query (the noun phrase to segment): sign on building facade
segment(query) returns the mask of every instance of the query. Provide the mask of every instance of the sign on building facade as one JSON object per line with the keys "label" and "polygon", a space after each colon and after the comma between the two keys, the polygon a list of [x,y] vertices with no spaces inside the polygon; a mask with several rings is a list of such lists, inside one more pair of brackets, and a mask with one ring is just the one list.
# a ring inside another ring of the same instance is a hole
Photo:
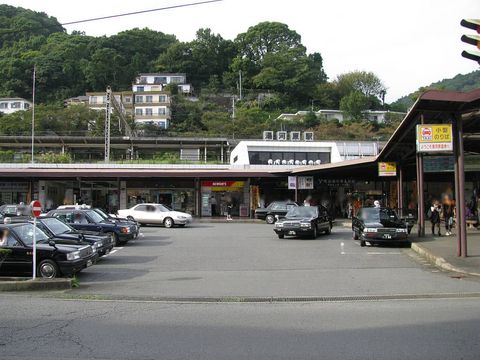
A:
{"label": "sign on building facade", "polygon": [[453,147],[452,124],[422,124],[416,126],[416,138],[417,152],[426,153],[445,152],[449,152],[453,151]]}

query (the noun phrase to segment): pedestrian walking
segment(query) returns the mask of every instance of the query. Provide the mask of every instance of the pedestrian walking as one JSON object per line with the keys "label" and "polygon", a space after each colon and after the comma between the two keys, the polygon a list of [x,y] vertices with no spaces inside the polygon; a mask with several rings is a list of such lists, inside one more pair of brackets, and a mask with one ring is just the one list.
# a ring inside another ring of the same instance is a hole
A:
{"label": "pedestrian walking", "polygon": [[231,221],[233,220],[231,216],[231,212],[232,212],[233,205],[231,201],[228,201],[226,208],[227,212],[227,216],[226,219],[227,221]]}
{"label": "pedestrian walking", "polygon": [[454,209],[453,211],[454,206],[453,201],[448,195],[445,195],[445,196],[442,203],[442,210],[444,217],[445,223],[446,235],[448,236],[452,234],[451,229],[452,231]]}
{"label": "pedestrian walking", "polygon": [[440,203],[436,200],[434,200],[431,207],[430,208],[429,215],[431,223],[431,224],[432,235],[435,235],[435,228],[438,227],[438,236],[441,236],[441,232],[440,223],[441,219],[440,217],[442,209]]}
{"label": "pedestrian walking", "polygon": [[216,216],[217,212],[217,201],[215,196],[213,194],[210,199],[211,209],[211,216]]}

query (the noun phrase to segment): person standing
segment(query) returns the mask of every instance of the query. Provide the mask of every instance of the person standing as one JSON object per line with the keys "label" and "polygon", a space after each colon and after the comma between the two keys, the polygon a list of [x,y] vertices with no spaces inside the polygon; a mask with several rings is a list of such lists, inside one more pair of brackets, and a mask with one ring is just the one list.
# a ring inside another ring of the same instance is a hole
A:
{"label": "person standing", "polygon": [[446,235],[448,236],[452,234],[451,232],[453,223],[453,203],[451,199],[450,199],[448,195],[445,195],[445,196],[442,203],[442,209],[444,217],[445,223]]}
{"label": "person standing", "polygon": [[211,209],[211,216],[216,216],[217,214],[217,201],[214,195],[212,195],[210,199]]}
{"label": "person standing", "polygon": [[438,236],[441,236],[441,230],[440,225],[441,217],[440,219],[441,211],[441,206],[437,200],[434,200],[431,207],[430,208],[430,216],[432,235],[435,235],[435,229],[438,225]]}

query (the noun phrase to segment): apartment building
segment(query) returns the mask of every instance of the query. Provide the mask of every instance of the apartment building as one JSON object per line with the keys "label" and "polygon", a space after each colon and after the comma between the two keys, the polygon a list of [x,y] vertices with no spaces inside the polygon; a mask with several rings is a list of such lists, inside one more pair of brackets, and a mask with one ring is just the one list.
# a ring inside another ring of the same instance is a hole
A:
{"label": "apartment building", "polygon": [[0,112],[1,112],[5,114],[9,114],[13,113],[17,111],[22,111],[29,110],[32,106],[32,102],[29,101],[23,98],[17,97],[13,97],[11,98],[0,98]]}

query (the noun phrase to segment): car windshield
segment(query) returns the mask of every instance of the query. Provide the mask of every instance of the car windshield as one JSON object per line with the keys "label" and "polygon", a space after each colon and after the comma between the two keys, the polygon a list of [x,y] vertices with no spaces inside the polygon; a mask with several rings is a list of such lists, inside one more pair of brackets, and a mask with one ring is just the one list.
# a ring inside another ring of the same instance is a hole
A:
{"label": "car windshield", "polygon": [[301,206],[297,207],[293,207],[287,212],[286,217],[309,217],[316,216],[317,214],[317,209],[316,207],[304,206]]}
{"label": "car windshield", "polygon": [[365,221],[371,221],[392,220],[396,220],[398,219],[396,214],[392,209],[378,208],[363,208],[361,214],[361,219]]}
{"label": "car windshield", "polygon": [[72,228],[63,222],[59,220],[56,218],[46,218],[41,220],[44,225],[55,235],[57,235],[67,233],[72,231]]}
{"label": "car windshield", "polygon": [[102,209],[98,208],[94,209],[94,211],[98,213],[102,218],[107,219],[109,218],[108,214],[105,213]]}
{"label": "car windshield", "polygon": [[168,206],[161,204],[157,205],[156,204],[156,208],[161,212],[166,212],[171,211],[173,210],[168,207]]}
{"label": "car windshield", "polygon": [[36,229],[32,224],[22,224],[22,225],[14,227],[13,230],[22,241],[25,245],[32,245],[33,243],[33,238],[34,230],[35,228],[36,243],[40,242],[45,241],[49,239],[48,235],[43,231],[37,227]]}
{"label": "car windshield", "polygon": [[90,210],[91,211],[87,211],[86,213],[90,218],[93,222],[98,223],[104,221],[104,218],[97,213],[96,211]]}

